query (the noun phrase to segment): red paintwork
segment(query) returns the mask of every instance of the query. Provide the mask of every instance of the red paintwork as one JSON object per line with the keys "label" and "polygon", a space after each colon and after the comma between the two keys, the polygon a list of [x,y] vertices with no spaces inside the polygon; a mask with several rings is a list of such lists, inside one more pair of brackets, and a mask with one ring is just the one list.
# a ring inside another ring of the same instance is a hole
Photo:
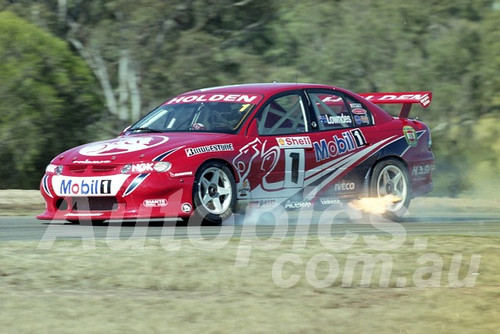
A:
{"label": "red paintwork", "polygon": [[[333,197],[327,190],[338,184],[337,198],[365,196],[367,192],[365,180],[369,177],[371,168],[377,161],[389,157],[397,157],[407,165],[411,180],[413,196],[424,194],[432,189],[431,172],[434,158],[428,144],[430,129],[423,123],[415,120],[394,118],[377,105],[352,92],[336,87],[312,84],[272,84],[239,85],[197,90],[185,93],[179,96],[206,94],[256,94],[264,96],[247,118],[236,134],[210,133],[169,133],[125,134],[110,141],[79,146],[58,155],[52,160],[51,165],[64,165],[64,170],[61,175],[48,171],[42,180],[40,189],[48,208],[37,218],[46,220],[55,219],[73,220],[90,219],[96,220],[174,217],[188,217],[194,212],[185,210],[193,205],[193,195],[192,190],[196,172],[204,162],[215,159],[224,162],[232,171],[236,181],[239,201],[254,204],[259,201],[283,201],[301,189],[286,181],[290,176],[286,172],[286,154],[297,151],[305,157],[304,167],[292,180],[305,187],[314,185],[317,189],[308,194],[306,201],[312,201],[321,196]],[[301,91],[305,89],[327,89],[341,92],[360,101],[373,116],[374,125],[359,128],[367,144],[359,146],[353,144],[350,151],[336,156],[320,156],[323,160],[317,162],[319,143],[323,140],[330,142],[344,138],[353,138],[358,134],[347,129],[327,131],[315,131],[299,134],[259,137],[252,120],[269,98],[277,94],[292,90]],[[77,202],[88,194],[103,189],[105,193],[117,193],[113,196],[99,195],[93,201],[100,203],[115,197],[117,206],[88,210],[81,206],[76,210],[72,210],[73,202]],[[231,149],[190,155],[187,150],[218,144],[232,144]],[[169,171],[160,173],[150,170],[154,159],[165,153],[169,154],[160,161],[168,161],[173,165]],[[416,146],[405,143],[403,130],[404,126],[411,126],[420,137]],[[135,163],[135,170],[126,176],[120,173],[122,166]],[[295,143],[280,147],[278,138]],[[135,147],[135,151],[122,153],[123,147]],[[344,165],[338,171],[333,168],[343,161]],[[142,182],[137,187],[131,185],[143,177]],[[64,198],[67,204],[57,209]],[[401,103],[416,103],[406,100]],[[73,189],[77,196],[70,195]]]}

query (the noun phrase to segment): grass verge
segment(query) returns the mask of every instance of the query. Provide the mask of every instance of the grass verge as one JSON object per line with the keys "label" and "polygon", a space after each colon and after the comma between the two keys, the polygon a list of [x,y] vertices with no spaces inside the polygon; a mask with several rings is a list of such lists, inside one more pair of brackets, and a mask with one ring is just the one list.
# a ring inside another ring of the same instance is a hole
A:
{"label": "grass verge", "polygon": [[[105,240],[96,241],[96,248],[85,249],[81,241],[58,241],[48,250],[37,249],[38,243],[0,242],[0,327],[12,332],[37,333],[41,332],[60,333],[75,332],[98,333],[139,332],[144,333],[167,332],[219,333],[224,332],[259,333],[367,332],[378,333],[490,333],[498,330],[497,303],[500,296],[500,241],[498,237],[424,236],[405,239],[402,245],[392,250],[374,250],[361,238],[345,250],[329,250],[320,239],[309,237],[302,249],[294,249],[292,239],[285,239],[273,249],[263,250],[266,244],[262,241],[232,239],[219,250],[201,250],[188,240],[183,240],[179,251],[172,251],[159,239],[147,239],[139,248],[129,241],[114,241],[113,250]],[[251,248],[248,264],[237,263],[238,253]],[[374,270],[365,281],[362,275],[371,258]],[[369,259],[366,263],[358,262],[350,272],[350,261],[356,258]],[[283,282],[294,283],[290,287],[283,287]],[[474,260],[474,255],[480,255],[480,263]],[[350,281],[349,272],[355,274]],[[385,266],[391,262],[390,271]]]}
{"label": "grass verge", "polygon": [[34,216],[43,212],[45,207],[44,202],[39,190],[27,190],[10,189],[6,190],[0,190],[0,216]]}

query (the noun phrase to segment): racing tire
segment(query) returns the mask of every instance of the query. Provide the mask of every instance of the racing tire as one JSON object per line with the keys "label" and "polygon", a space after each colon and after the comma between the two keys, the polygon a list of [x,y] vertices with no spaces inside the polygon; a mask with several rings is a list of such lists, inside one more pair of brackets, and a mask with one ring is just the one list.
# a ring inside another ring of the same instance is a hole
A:
{"label": "racing tire", "polygon": [[235,206],[236,198],[236,186],[234,177],[229,168],[222,163],[218,162],[209,162],[201,166],[196,175],[193,190],[193,202],[195,207],[194,214],[204,223],[219,225],[226,219],[232,215]]}
{"label": "racing tire", "polygon": [[408,172],[406,167],[401,161],[394,159],[388,159],[380,162],[375,165],[370,182],[370,195],[374,197],[383,197],[389,195],[393,195],[399,199],[387,205],[387,210],[383,215],[384,217],[393,221],[401,221],[404,216],[407,212],[411,201],[411,187]]}

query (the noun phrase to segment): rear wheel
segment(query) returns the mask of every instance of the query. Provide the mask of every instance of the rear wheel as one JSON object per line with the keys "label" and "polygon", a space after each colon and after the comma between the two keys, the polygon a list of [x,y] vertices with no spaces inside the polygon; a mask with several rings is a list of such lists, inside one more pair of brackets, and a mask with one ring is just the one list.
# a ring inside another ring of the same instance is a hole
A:
{"label": "rear wheel", "polygon": [[407,212],[411,198],[411,188],[408,174],[406,166],[401,161],[394,159],[389,159],[379,162],[374,168],[370,184],[371,194],[372,196],[381,197],[389,196],[386,213],[383,215],[392,220],[399,221]]}
{"label": "rear wheel", "polygon": [[234,178],[228,167],[219,162],[209,162],[200,168],[196,175],[193,192],[193,202],[195,206],[195,212],[203,221],[214,224],[219,224],[233,213],[236,197],[236,187]]}

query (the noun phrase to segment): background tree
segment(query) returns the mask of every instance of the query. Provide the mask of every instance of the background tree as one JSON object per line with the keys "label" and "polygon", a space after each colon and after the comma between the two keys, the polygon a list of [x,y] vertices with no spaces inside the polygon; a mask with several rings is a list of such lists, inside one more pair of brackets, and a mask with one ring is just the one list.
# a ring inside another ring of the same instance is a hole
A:
{"label": "background tree", "polygon": [[92,124],[97,120],[100,103],[98,96],[94,90],[93,77],[84,62],[70,51],[67,44],[26,21],[9,12],[0,12],[0,89],[0,173],[0,188],[36,188],[47,164],[54,155],[89,138],[85,125]]}
{"label": "background tree", "polygon": [[267,34],[262,33],[273,12],[273,2],[261,0],[245,0],[237,2],[229,0],[214,0],[210,1],[190,0],[185,1],[175,0],[167,1],[145,0],[102,0],[84,1],[48,0],[26,5],[32,9],[28,12],[24,1],[15,1],[4,6],[9,9],[52,31],[70,43],[92,70],[99,84],[108,114],[100,123],[96,133],[99,138],[107,138],[117,134],[127,125],[137,120],[141,114],[154,107],[166,98],[191,89],[241,81],[240,69],[249,57],[235,57],[229,50],[233,50],[236,55],[244,55],[243,49],[253,48],[258,51],[268,45]]}

